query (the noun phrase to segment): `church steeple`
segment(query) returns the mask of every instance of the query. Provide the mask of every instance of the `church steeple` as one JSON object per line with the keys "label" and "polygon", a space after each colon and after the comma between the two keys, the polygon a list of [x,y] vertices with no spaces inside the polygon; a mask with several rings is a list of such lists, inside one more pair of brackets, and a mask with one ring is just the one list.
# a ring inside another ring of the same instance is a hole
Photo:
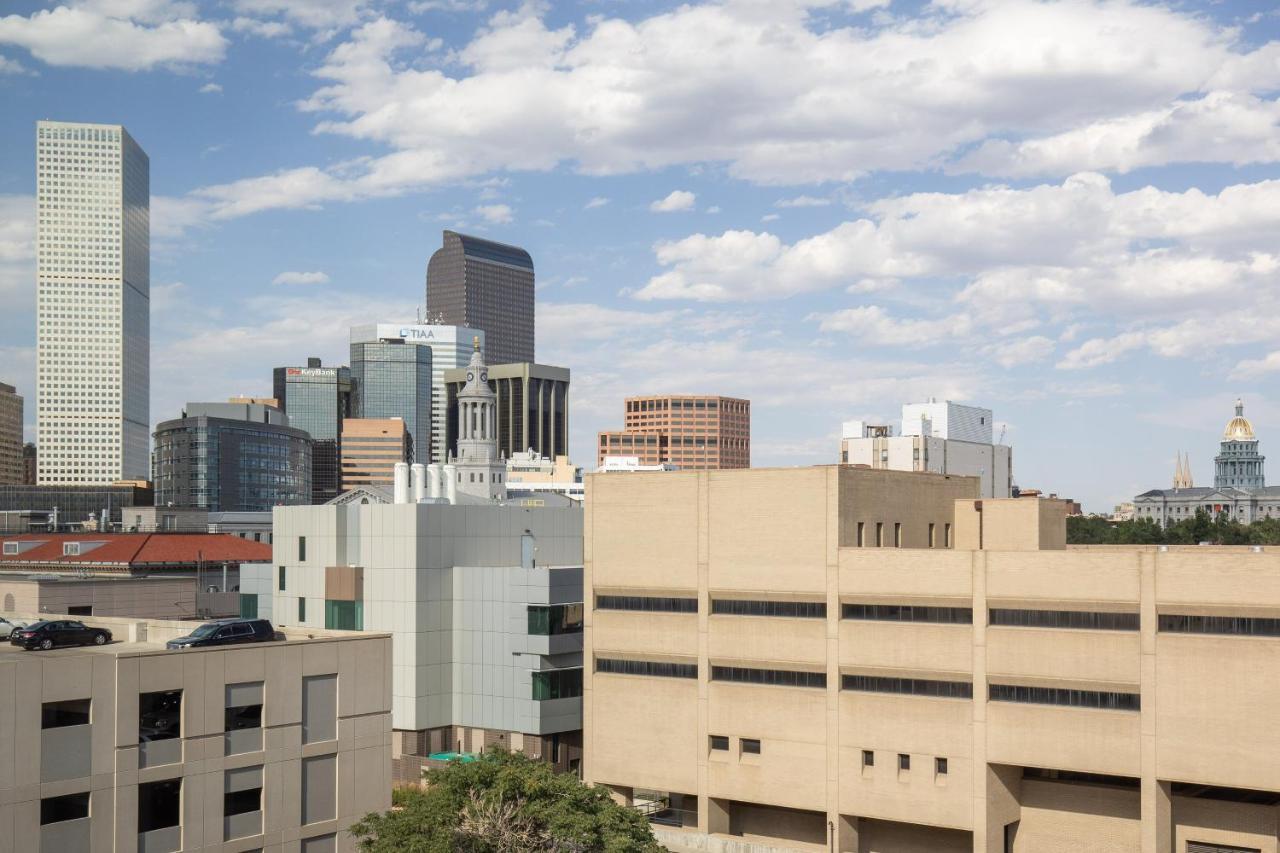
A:
{"label": "church steeple", "polygon": [[1177,456],[1173,484],[1173,489],[1193,488],[1194,486],[1189,460],[1189,454],[1184,454],[1180,451]]}
{"label": "church steeple", "polygon": [[457,469],[457,492],[493,500],[501,500],[506,498],[505,462],[498,456],[496,402],[496,395],[489,384],[488,371],[477,335],[473,340],[473,353],[467,369],[467,380],[457,397],[458,415],[456,471]]}

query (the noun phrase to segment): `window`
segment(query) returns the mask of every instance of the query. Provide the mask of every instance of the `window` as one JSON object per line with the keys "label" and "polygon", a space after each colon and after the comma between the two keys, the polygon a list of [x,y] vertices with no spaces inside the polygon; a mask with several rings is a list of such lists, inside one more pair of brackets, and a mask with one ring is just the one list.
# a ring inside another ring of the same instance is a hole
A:
{"label": "window", "polygon": [[1001,701],[1113,710],[1140,711],[1140,695],[1133,693],[1127,693],[997,684],[991,684],[989,688],[989,697],[991,701]]}
{"label": "window", "polygon": [[1135,613],[1120,613],[1046,610],[1004,609],[991,608],[988,613],[991,626],[1010,626],[1073,629],[1116,630],[1139,630],[1139,615]]}
{"label": "window", "polygon": [[911,764],[911,758],[909,754],[898,754],[898,769],[901,771],[909,771]]}
{"label": "window", "polygon": [[583,606],[580,602],[572,604],[548,605],[527,605],[527,630],[530,635],[545,636],[574,633],[580,633],[583,629]]}
{"label": "window", "polygon": [[300,624],[305,622],[306,618],[306,599],[303,597],[299,597],[297,601],[297,612],[298,610],[297,620]]}
{"label": "window", "polygon": [[143,693],[139,695],[139,741],[145,743],[155,741],[175,739],[181,737],[182,697],[182,690]]}
{"label": "window", "polygon": [[718,681],[778,686],[821,688],[826,686],[826,673],[815,672],[720,666],[712,666],[712,681]]}
{"label": "window", "polygon": [[[241,781],[235,771],[228,771],[228,786],[237,788],[233,790],[227,790],[224,794],[224,817],[231,817],[252,812],[261,811],[262,792],[261,777],[262,768],[244,768],[249,771],[256,771],[256,780],[248,778],[252,773],[243,774],[246,778]],[[241,784],[254,787],[240,787]]]}
{"label": "window", "polygon": [[876,522],[875,531],[875,547],[883,547],[883,522]]}
{"label": "window", "polygon": [[951,548],[951,523],[944,523],[944,548]]}
{"label": "window", "polygon": [[332,630],[345,630],[358,631],[363,630],[363,601],[325,600],[325,628]]}
{"label": "window", "polygon": [[298,561],[303,563],[306,559],[306,537],[299,537],[298,542]]}
{"label": "window", "polygon": [[712,750],[727,751],[729,748],[729,740],[728,736],[714,735],[709,736],[710,748]]}
{"label": "window", "polygon": [[90,724],[91,699],[68,700],[42,703],[42,729],[49,729]]}
{"label": "window", "polygon": [[254,619],[258,617],[258,596],[253,594],[241,594],[239,602],[239,615],[241,618]]}
{"label": "window", "polygon": [[873,750],[864,750],[862,752],[862,765],[864,768],[873,767],[875,764],[875,754]]}
{"label": "window", "polygon": [[908,605],[892,605],[845,603],[842,607],[842,619],[913,622],[924,622],[948,624],[972,624],[972,609],[965,607],[943,607]]}
{"label": "window", "polygon": [[856,535],[856,541],[857,547],[865,547],[865,523],[861,521],[857,522]]}
{"label": "window", "polygon": [[65,542],[63,545],[63,556],[79,556],[81,552],[79,542]]}
{"label": "window", "polygon": [[1255,636],[1280,636],[1280,619],[1240,617],[1162,614],[1158,618],[1158,627],[1160,632]]}
{"label": "window", "polygon": [[337,755],[324,755],[302,759],[302,821],[304,825],[324,820],[333,820],[336,816],[336,793]]}
{"label": "window", "polygon": [[863,692],[887,693],[945,698],[972,698],[972,684],[967,682],[857,675],[842,675],[842,686],[844,690]]}
{"label": "window", "polygon": [[92,605],[72,605],[67,608],[68,615],[92,616]]}
{"label": "window", "polygon": [[532,698],[537,701],[578,697],[582,695],[582,668],[577,668],[545,671],[532,673]]}
{"label": "window", "polygon": [[656,612],[697,613],[697,598],[677,598],[634,596],[598,595],[596,599],[596,608],[600,610],[612,610]]}
{"label": "window", "polygon": [[742,754],[750,754],[759,755],[761,752],[761,741],[757,739],[752,739],[742,738],[740,741],[740,750]]}
{"label": "window", "polygon": [[278,567],[278,591],[286,591],[287,571],[287,567],[282,565]]}
{"label": "window", "polygon": [[226,685],[225,690],[224,732],[242,731],[261,728],[263,701],[263,682],[248,682]]}
{"label": "window", "polygon": [[901,523],[895,522],[894,525],[894,547],[898,548],[902,548],[902,538]]}
{"label": "window", "polygon": [[928,523],[928,547],[932,548],[936,547],[936,533],[935,529],[936,525],[933,523]]}
{"label": "window", "polygon": [[40,826],[81,819],[89,817],[90,797],[89,792],[43,798],[40,803]]}
{"label": "window", "polygon": [[750,616],[809,618],[826,618],[826,603],[822,602],[767,601],[715,599],[711,603],[711,614]]}
{"label": "window", "polygon": [[948,771],[948,759],[941,757],[935,757],[935,775],[941,776],[943,775],[947,775]]}
{"label": "window", "polygon": [[335,740],[337,736],[337,687],[338,677],[335,673],[325,675],[305,676],[303,680],[302,712],[303,744]]}
{"label": "window", "polygon": [[17,555],[19,552],[19,542],[3,542],[3,555]]}
{"label": "window", "polygon": [[660,677],[697,678],[697,664],[596,658],[596,672],[603,673]]}
{"label": "window", "polygon": [[144,833],[180,826],[181,788],[181,779],[138,784],[138,833]]}

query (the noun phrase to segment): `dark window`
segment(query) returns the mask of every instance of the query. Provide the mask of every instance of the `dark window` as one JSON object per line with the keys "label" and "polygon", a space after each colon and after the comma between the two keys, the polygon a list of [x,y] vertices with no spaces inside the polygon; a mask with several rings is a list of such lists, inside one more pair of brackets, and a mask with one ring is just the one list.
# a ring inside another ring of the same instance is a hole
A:
{"label": "dark window", "polygon": [[583,606],[580,602],[572,604],[546,605],[527,605],[527,630],[530,635],[545,636],[574,633],[580,633],[583,629]]}
{"label": "dark window", "polygon": [[577,668],[532,673],[532,698],[536,701],[577,697],[582,696],[582,668]]}
{"label": "dark window", "polygon": [[1090,612],[1076,611],[1006,609],[991,608],[988,613],[991,626],[1010,626],[1073,629],[1118,630],[1139,630],[1139,615],[1135,613]]}
{"label": "dark window", "polygon": [[948,771],[948,759],[941,757],[935,757],[935,771],[936,775],[947,775]]}
{"label": "dark window", "polygon": [[761,754],[761,741],[757,739],[748,739],[744,738],[740,740],[741,753],[746,754]]}
{"label": "dark window", "polygon": [[[1272,806],[1280,804],[1280,793],[1245,789],[1230,788],[1176,782],[1171,785],[1172,795],[1220,801]],[[1133,780],[1136,784],[1139,780]]]}
{"label": "dark window", "polygon": [[325,600],[325,628],[331,630],[341,630],[358,631],[363,630],[363,601]]}
{"label": "dark window", "polygon": [[902,542],[901,523],[894,522],[894,547],[901,548],[902,546]]}
{"label": "dark window", "polygon": [[911,759],[909,754],[898,754],[898,769],[902,771],[909,771],[910,769]]}
{"label": "dark window", "polygon": [[93,609],[91,605],[74,605],[67,608],[67,613],[70,615],[74,615],[91,616]]}
{"label": "dark window", "polygon": [[1163,632],[1257,636],[1280,636],[1280,619],[1272,618],[1262,618],[1161,614],[1158,618],[1158,629]]}
{"label": "dark window", "polygon": [[49,729],[63,727],[85,725],[90,724],[91,699],[79,699],[42,703],[42,729]]}
{"label": "dark window", "polygon": [[936,547],[935,523],[928,523],[928,547],[932,548]]}
{"label": "dark window", "polygon": [[40,801],[40,826],[85,818],[89,817],[90,794],[86,792],[74,794],[44,798]]}
{"label": "dark window", "polygon": [[241,618],[256,618],[258,615],[258,596],[253,594],[241,594],[239,602],[239,614]]}
{"label": "dark window", "polygon": [[[1045,768],[1023,767],[1023,778],[1075,784],[1102,785],[1113,787],[1131,788],[1136,789],[1140,787],[1140,779],[1136,778]],[[1176,795],[1176,783],[1174,783]]]}
{"label": "dark window", "polygon": [[693,664],[596,658],[596,672],[631,675],[662,677],[697,678],[697,665]]}
{"label": "dark window", "polygon": [[613,610],[655,612],[697,613],[697,598],[680,598],[608,595],[598,595],[596,599],[596,608],[602,610]]}
{"label": "dark window", "polygon": [[287,570],[286,566],[279,566],[278,571],[278,587],[279,591],[286,591]]}
{"label": "dark window", "polygon": [[1140,711],[1140,695],[1133,693],[1128,693],[995,684],[989,686],[989,697],[991,701],[1000,701],[1117,710]]}
{"label": "dark window", "polygon": [[306,560],[306,537],[299,537],[298,542],[298,561],[302,562]]}
{"label": "dark window", "polygon": [[710,749],[715,750],[729,750],[729,739],[727,736],[711,735],[709,739],[710,743]]}
{"label": "dark window", "polygon": [[224,793],[224,817],[232,816],[261,810],[262,789],[258,788],[228,792]]}
{"label": "dark window", "polygon": [[826,688],[826,673],[815,672],[736,667],[712,666],[712,680],[718,681],[780,686],[822,688]]}
{"label": "dark window", "polygon": [[842,605],[842,619],[937,623],[948,624],[972,624],[972,609],[965,607],[944,607],[905,605],[888,605],[847,603]]}
{"label": "dark window", "polygon": [[877,522],[875,526],[875,547],[883,547],[883,522]]}
{"label": "dark window", "polygon": [[862,750],[862,765],[865,767],[872,767],[875,763],[875,755],[873,750]]}
{"label": "dark window", "polygon": [[305,621],[306,617],[306,599],[303,597],[298,597],[298,622],[301,623]]}
{"label": "dark window", "polygon": [[951,523],[944,523],[944,547],[949,548],[951,547]]}
{"label": "dark window", "polygon": [[857,547],[865,547],[865,523],[861,521],[857,522],[856,535],[856,541]]}
{"label": "dark window", "polygon": [[180,825],[181,787],[181,779],[176,779],[138,784],[138,830],[140,834]]}
{"label": "dark window", "polygon": [[972,683],[965,682],[857,675],[842,675],[842,689],[852,691],[886,693],[947,698],[972,698]]}
{"label": "dark window", "polygon": [[826,618],[826,602],[769,601],[713,599],[711,603],[711,614],[750,616],[811,618]]}
{"label": "dark window", "polygon": [[139,741],[146,742],[172,739],[181,737],[182,690],[143,693],[139,695]]}

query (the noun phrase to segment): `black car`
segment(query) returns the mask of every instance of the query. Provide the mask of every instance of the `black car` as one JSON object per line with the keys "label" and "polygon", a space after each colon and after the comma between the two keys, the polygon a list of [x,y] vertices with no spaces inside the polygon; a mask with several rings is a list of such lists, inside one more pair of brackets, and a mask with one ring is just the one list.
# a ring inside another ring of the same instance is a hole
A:
{"label": "black car", "polygon": [[263,619],[225,619],[206,623],[195,629],[191,634],[168,641],[166,645],[168,649],[177,649],[272,641],[277,635],[271,623]]}
{"label": "black car", "polygon": [[112,641],[112,635],[109,630],[89,627],[78,621],[39,621],[25,628],[14,630],[10,636],[10,643],[28,650],[37,649],[47,650],[63,646],[104,645]]}

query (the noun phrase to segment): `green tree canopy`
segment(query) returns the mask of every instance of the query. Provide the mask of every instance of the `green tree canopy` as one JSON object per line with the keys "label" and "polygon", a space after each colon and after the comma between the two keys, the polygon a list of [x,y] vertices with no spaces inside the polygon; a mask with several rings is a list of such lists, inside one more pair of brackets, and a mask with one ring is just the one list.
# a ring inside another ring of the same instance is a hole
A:
{"label": "green tree canopy", "polygon": [[1195,544],[1206,542],[1222,545],[1280,545],[1280,519],[1266,518],[1246,525],[1232,519],[1224,512],[1214,518],[1200,509],[1194,517],[1178,521],[1164,528],[1152,520],[1143,518],[1128,521],[1112,522],[1102,516],[1079,516],[1067,518],[1067,544]]}
{"label": "green tree canopy", "polygon": [[643,815],[615,803],[605,789],[586,785],[570,774],[556,773],[549,764],[515,753],[494,750],[469,763],[453,762],[446,768],[426,772],[427,789],[402,792],[396,797],[399,807],[382,814],[369,814],[350,829],[365,853],[514,853],[519,850],[564,853],[660,853],[664,849],[657,844]]}

